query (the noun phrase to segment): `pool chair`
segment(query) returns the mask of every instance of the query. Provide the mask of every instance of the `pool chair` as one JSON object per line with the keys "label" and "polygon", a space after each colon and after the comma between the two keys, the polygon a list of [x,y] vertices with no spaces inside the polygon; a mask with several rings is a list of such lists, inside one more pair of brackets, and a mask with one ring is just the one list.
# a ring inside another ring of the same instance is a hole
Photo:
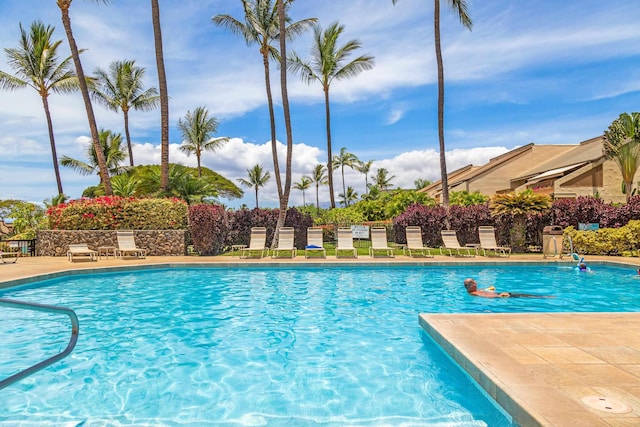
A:
{"label": "pool chair", "polygon": [[313,254],[319,254],[322,258],[326,258],[326,250],[323,246],[323,229],[318,227],[309,227],[307,230],[307,245],[305,248],[305,258],[309,258]]}
{"label": "pool chair", "polygon": [[376,253],[385,252],[386,257],[394,257],[394,252],[393,248],[388,246],[387,237],[387,231],[385,227],[371,227],[371,245],[369,248],[369,255],[374,258]]}
{"label": "pool chair", "polygon": [[353,245],[353,236],[351,228],[345,227],[339,227],[338,230],[337,235],[336,258],[340,257],[340,253],[347,252],[351,253],[354,258],[357,258],[357,249]]}
{"label": "pool chair", "polygon": [[88,247],[87,243],[81,243],[77,244],[69,244],[67,255],[68,261],[72,262],[78,257],[92,261],[97,261],[97,251],[93,250]]}
{"label": "pool chair", "polygon": [[252,227],[251,230],[249,246],[245,248],[240,249],[240,258],[262,258],[266,255],[268,255],[268,250],[266,246],[266,239],[267,231],[265,227]]}
{"label": "pool chair", "polygon": [[447,251],[449,256],[454,256],[475,257],[475,252],[472,254],[471,250],[476,248],[464,247],[460,245],[457,238],[457,234],[455,230],[441,230],[441,235],[443,242],[443,246],[439,247],[442,255],[443,251]]}
{"label": "pool chair", "polygon": [[16,263],[19,256],[20,256],[21,252],[19,251],[4,251],[0,250],[0,261],[3,263],[9,263],[6,261],[10,258],[13,258],[13,261],[9,262],[11,263]]}
{"label": "pool chair", "polygon": [[430,248],[424,246],[423,244],[421,227],[417,226],[407,226],[405,231],[406,235],[406,245],[405,249],[410,257],[414,257],[418,255],[425,257],[433,258]]}
{"label": "pool chair", "polygon": [[142,258],[146,258],[146,249],[140,248],[136,246],[133,231],[117,231],[117,237],[118,247],[116,250],[116,256],[123,258],[127,256]]}
{"label": "pool chair", "polygon": [[511,248],[506,246],[500,246],[496,243],[495,230],[493,226],[479,226],[478,232],[479,230],[480,249],[482,249],[484,257],[487,255],[487,251],[492,252],[497,256],[509,257],[511,253]]}
{"label": "pool chair", "polygon": [[272,258],[276,258],[280,256],[282,252],[288,255],[292,258],[296,258],[297,250],[294,245],[294,239],[295,231],[293,227],[282,227],[279,229],[278,242],[278,247],[273,250],[272,254]]}

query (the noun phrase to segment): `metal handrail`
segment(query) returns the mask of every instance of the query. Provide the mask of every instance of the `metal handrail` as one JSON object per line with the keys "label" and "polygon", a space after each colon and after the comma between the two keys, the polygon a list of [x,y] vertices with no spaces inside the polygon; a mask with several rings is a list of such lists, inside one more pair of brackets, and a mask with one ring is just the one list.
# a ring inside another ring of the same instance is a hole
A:
{"label": "metal handrail", "polygon": [[42,304],[32,303],[8,299],[0,298],[0,305],[7,306],[12,308],[25,309],[43,312],[65,314],[70,318],[72,327],[70,340],[66,348],[61,352],[47,359],[17,373],[5,379],[0,381],[0,390],[40,370],[64,358],[72,352],[77,342],[79,331],[79,324],[77,315],[73,310],[68,308]]}

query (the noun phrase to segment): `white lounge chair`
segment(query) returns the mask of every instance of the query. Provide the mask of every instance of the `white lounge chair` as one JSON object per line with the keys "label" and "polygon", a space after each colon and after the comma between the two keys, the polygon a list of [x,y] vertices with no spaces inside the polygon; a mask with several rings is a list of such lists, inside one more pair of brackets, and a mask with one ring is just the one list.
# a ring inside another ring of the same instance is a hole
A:
{"label": "white lounge chair", "polygon": [[240,258],[245,258],[256,257],[263,258],[267,254],[268,256],[268,250],[266,246],[266,237],[267,231],[265,227],[252,227],[251,230],[249,246],[245,248],[240,249]]}
{"label": "white lounge chair", "polygon": [[506,246],[500,246],[496,243],[495,230],[493,226],[479,226],[479,233],[480,247],[483,251],[483,255],[486,256],[488,251],[493,251],[496,256],[500,256],[509,257],[511,253],[511,248]]}
{"label": "white lounge chair", "polygon": [[357,249],[353,245],[353,236],[351,228],[343,227],[339,227],[337,234],[336,259],[339,257],[340,252],[350,252],[354,258],[357,258]]}
{"label": "white lounge chair", "polygon": [[[445,250],[448,251],[449,256],[458,256],[475,257],[475,248],[465,247],[461,246],[457,238],[457,234],[455,230],[441,230],[441,236],[443,241],[443,245],[440,249],[442,255],[444,249]],[[474,249],[474,253],[471,252],[471,249]]]}
{"label": "white lounge chair", "polygon": [[87,243],[80,243],[78,244],[69,244],[67,255],[68,261],[73,262],[76,257],[87,258],[92,261],[97,261],[97,251],[93,250],[88,247]]}
{"label": "white lounge chair", "polygon": [[387,257],[394,257],[394,252],[393,248],[388,246],[387,237],[387,231],[385,227],[371,227],[371,245],[369,248],[369,254],[371,257],[375,257],[376,252],[380,252],[384,251]]}
{"label": "white lounge chair", "polygon": [[11,263],[16,263],[18,258],[20,255],[20,251],[8,251],[8,252],[0,250],[0,261],[3,263],[10,263],[6,261],[6,259],[13,258],[13,260]]}
{"label": "white lounge chair", "polygon": [[323,229],[319,227],[309,227],[307,230],[307,245],[305,248],[305,258],[309,258],[310,255],[314,253],[319,253],[322,258],[326,258],[326,250],[323,245]]}
{"label": "white lounge chair", "polygon": [[421,227],[417,226],[407,226],[405,230],[406,236],[406,251],[408,251],[409,256],[412,257],[419,255],[432,258],[435,256],[431,254],[430,248],[424,246],[423,243]]}
{"label": "white lounge chair", "polygon": [[116,250],[116,255],[122,258],[126,256],[130,256],[142,258],[146,258],[146,249],[140,248],[136,246],[134,235],[134,231],[117,231],[117,237],[118,247]]}
{"label": "white lounge chair", "polygon": [[295,231],[293,227],[282,227],[279,229],[278,242],[278,248],[273,249],[272,258],[276,258],[283,252],[287,253],[291,258],[295,258],[297,253],[297,249],[295,248],[294,241]]}

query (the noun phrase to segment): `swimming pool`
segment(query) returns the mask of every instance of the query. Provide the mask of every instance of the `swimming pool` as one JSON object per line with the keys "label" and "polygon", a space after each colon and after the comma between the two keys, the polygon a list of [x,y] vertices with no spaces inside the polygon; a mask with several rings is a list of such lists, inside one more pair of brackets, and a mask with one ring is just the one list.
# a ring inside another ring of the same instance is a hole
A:
{"label": "swimming pool", "polygon": [[[573,267],[468,265],[463,267],[372,267],[184,268],[69,276],[2,292],[1,296],[75,308],[80,319],[81,335],[72,356],[0,392],[0,425],[64,424],[90,426],[115,425],[242,425],[343,426],[404,425],[509,426],[510,422],[418,327],[417,313],[426,312],[601,311],[638,311],[640,298],[627,289],[639,284],[632,269],[595,266],[591,274],[576,272]],[[65,321],[45,314],[3,309],[0,340],[4,343],[0,374],[4,377],[65,347],[69,331]],[[460,283],[467,276],[476,278],[482,287],[492,285],[504,290],[556,295],[552,300],[488,300],[466,296]]]}

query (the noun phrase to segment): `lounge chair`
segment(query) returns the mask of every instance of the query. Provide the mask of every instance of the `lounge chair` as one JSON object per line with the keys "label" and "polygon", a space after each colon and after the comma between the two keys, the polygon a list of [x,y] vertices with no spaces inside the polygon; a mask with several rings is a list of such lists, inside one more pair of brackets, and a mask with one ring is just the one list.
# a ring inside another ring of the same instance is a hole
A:
{"label": "lounge chair", "polygon": [[240,249],[240,258],[244,258],[257,257],[262,258],[266,255],[268,255],[268,250],[266,246],[266,237],[267,231],[265,227],[252,227],[251,230],[249,246],[245,248]]}
{"label": "lounge chair", "polygon": [[132,256],[142,258],[146,258],[146,249],[140,248],[136,246],[133,231],[117,231],[117,237],[118,247],[116,250],[116,255],[122,258],[126,256]]}
{"label": "lounge chair", "polygon": [[[457,234],[455,230],[441,230],[441,235],[443,242],[443,246],[439,247],[442,255],[444,250],[448,251],[449,256],[456,256],[475,257],[475,248],[465,247],[461,246],[457,238]],[[471,249],[474,249],[474,253],[472,255]]]}
{"label": "lounge chair", "polygon": [[89,259],[91,261],[97,261],[97,251],[93,250],[88,247],[87,243],[81,243],[77,244],[69,244],[67,255],[68,261],[73,262],[76,257],[80,257]]}
{"label": "lounge chair", "polygon": [[357,249],[353,245],[353,236],[351,228],[344,227],[340,227],[338,230],[337,235],[336,258],[338,258],[340,253],[347,251],[351,253],[354,258],[357,258]]}
{"label": "lounge chair", "polygon": [[3,263],[10,263],[6,261],[6,259],[13,258],[13,260],[11,263],[16,263],[18,258],[21,254],[20,251],[9,251],[7,252],[0,250],[0,261]]}
{"label": "lounge chair", "polygon": [[394,252],[393,248],[388,246],[387,237],[387,232],[386,228],[382,227],[371,227],[371,245],[369,249],[369,254],[371,257],[375,257],[375,253],[384,251],[388,257],[394,257]]}
{"label": "lounge chair", "polygon": [[496,243],[495,230],[493,226],[479,226],[478,232],[479,232],[480,247],[483,251],[483,255],[486,256],[488,251],[493,251],[496,256],[500,256],[509,257],[511,253],[511,248],[506,246],[500,246]]}
{"label": "lounge chair", "polygon": [[424,257],[433,258],[430,248],[423,246],[422,234],[421,227],[417,226],[407,226],[405,231],[406,235],[406,251],[408,251],[409,256],[413,257],[419,254]]}
{"label": "lounge chair", "polygon": [[280,254],[282,252],[289,254],[291,258],[295,258],[297,251],[294,245],[294,239],[295,231],[293,227],[282,227],[279,229],[278,244],[278,248],[273,249],[272,258],[277,258]]}
{"label": "lounge chair", "polygon": [[309,227],[307,230],[307,245],[305,248],[305,258],[309,258],[310,255],[314,253],[318,253],[323,257],[321,258],[326,258],[326,250],[323,246],[323,229],[318,227]]}

